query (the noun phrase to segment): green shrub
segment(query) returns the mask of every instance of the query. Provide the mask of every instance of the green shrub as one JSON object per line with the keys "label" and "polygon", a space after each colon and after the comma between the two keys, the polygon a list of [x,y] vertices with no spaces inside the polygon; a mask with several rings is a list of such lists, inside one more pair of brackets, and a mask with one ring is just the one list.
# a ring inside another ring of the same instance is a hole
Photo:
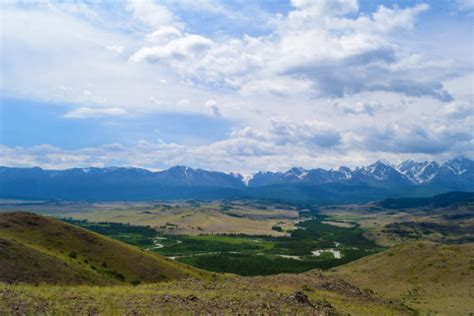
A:
{"label": "green shrub", "polygon": [[107,272],[115,278],[123,282],[124,280],[125,282],[125,276],[119,272],[118,272],[114,270],[110,270]]}
{"label": "green shrub", "polygon": [[284,232],[283,231],[282,227],[278,226],[274,225],[276,226],[272,226],[272,230],[280,232]]}

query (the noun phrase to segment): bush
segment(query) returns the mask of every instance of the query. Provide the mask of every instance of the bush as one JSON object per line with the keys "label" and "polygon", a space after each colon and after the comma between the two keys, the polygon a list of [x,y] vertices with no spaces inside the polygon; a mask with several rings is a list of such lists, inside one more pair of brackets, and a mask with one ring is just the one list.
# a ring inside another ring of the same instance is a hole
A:
{"label": "bush", "polygon": [[272,230],[280,232],[284,232],[283,231],[282,227],[278,226],[272,226]]}
{"label": "bush", "polygon": [[123,282],[124,280],[125,282],[125,276],[122,274],[114,270],[111,270],[107,272],[109,273],[114,277],[119,280]]}
{"label": "bush", "polygon": [[77,253],[74,251],[72,251],[69,253],[69,257],[73,259],[76,259],[77,257]]}

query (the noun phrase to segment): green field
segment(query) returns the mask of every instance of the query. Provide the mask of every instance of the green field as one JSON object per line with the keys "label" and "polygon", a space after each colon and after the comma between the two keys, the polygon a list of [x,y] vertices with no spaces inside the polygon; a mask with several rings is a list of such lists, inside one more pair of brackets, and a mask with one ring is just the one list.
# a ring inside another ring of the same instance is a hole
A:
{"label": "green field", "polygon": [[[290,232],[289,236],[276,237],[272,236],[255,236],[240,234],[183,236],[167,235],[162,234],[150,227],[113,223],[93,223],[82,220],[65,219],[68,222],[134,245],[150,250],[171,258],[209,271],[233,273],[244,275],[266,275],[287,272],[303,272],[315,268],[328,269],[358,259],[383,249],[363,236],[363,230],[357,226],[351,227],[339,227],[322,223],[327,218],[320,215],[296,224],[296,229]],[[317,250],[321,250],[319,257],[311,253]]]}

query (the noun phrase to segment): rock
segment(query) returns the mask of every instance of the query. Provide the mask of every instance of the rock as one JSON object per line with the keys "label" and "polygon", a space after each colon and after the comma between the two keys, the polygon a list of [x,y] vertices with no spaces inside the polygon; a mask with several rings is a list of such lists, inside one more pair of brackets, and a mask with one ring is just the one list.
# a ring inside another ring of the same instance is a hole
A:
{"label": "rock", "polygon": [[302,292],[298,291],[299,292],[296,292],[290,296],[290,299],[294,300],[298,303],[300,304],[311,305],[311,304],[309,300],[307,295]]}
{"label": "rock", "polygon": [[191,294],[192,295],[187,296],[185,300],[188,302],[193,302],[199,300],[197,296],[196,298],[196,296]]}

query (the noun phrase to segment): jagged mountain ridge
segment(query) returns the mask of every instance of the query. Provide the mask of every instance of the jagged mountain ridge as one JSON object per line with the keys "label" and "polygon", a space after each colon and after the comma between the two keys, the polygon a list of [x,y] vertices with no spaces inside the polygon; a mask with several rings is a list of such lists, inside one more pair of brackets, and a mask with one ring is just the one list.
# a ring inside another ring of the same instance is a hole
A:
{"label": "jagged mountain ridge", "polygon": [[[0,198],[36,198],[41,199],[130,200],[201,198],[208,199],[249,197],[264,198],[289,198],[308,200],[335,197],[335,201],[350,202],[360,195],[361,201],[394,196],[399,193],[409,193],[425,195],[450,191],[474,191],[474,160],[460,156],[442,163],[407,160],[398,165],[394,165],[387,161],[380,160],[368,166],[353,168],[343,167],[327,170],[319,168],[315,169],[293,168],[285,172],[257,172],[250,179],[236,173],[226,173],[192,168],[184,166],[176,166],[166,170],[154,172],[145,169],[120,167],[93,168],[77,168],[62,170],[45,170],[38,167],[28,168],[20,168],[0,167]],[[287,192],[292,192],[289,197]]]}
{"label": "jagged mountain ridge", "polygon": [[404,161],[398,165],[394,165],[385,160],[380,160],[366,167],[358,167],[354,169],[343,166],[335,170],[315,169],[308,170],[301,168],[293,168],[285,172],[258,172],[251,178],[248,184],[250,186],[260,186],[285,183],[303,182],[318,184],[333,182],[344,182],[351,183],[368,181],[389,182],[394,182],[402,184],[412,184],[417,185],[440,181],[447,177],[468,177],[473,178],[474,168],[474,161],[462,156],[460,156],[440,164],[434,161],[429,162],[427,161],[421,162],[410,160]]}

